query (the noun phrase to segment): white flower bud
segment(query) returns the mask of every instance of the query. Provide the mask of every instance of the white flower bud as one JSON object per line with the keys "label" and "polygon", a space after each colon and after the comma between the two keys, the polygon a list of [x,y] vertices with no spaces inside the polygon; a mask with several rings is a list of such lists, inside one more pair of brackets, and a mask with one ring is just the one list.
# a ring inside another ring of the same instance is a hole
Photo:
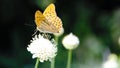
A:
{"label": "white flower bud", "polygon": [[60,36],[64,33],[64,28],[60,28],[62,29],[58,32],[60,33],[54,33],[54,35],[59,37]]}
{"label": "white flower bud", "polygon": [[103,63],[102,68],[119,68],[117,60],[118,60],[117,55],[113,54],[111,54],[108,58],[108,60]]}
{"label": "white flower bud", "polygon": [[62,41],[63,46],[67,49],[72,50],[78,47],[79,43],[79,41],[78,37],[74,35],[71,33],[70,34],[64,37]]}

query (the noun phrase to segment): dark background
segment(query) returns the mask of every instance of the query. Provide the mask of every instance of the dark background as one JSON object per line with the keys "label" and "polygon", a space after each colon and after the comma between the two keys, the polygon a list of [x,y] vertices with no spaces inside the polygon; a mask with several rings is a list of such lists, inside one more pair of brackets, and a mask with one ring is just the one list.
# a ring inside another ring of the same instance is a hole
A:
{"label": "dark background", "polygon": [[[106,55],[108,55],[112,53],[115,53],[118,57],[120,53],[120,44],[118,44],[118,37],[120,37],[120,1],[118,0],[58,0],[54,1],[50,0],[0,0],[0,68],[33,68],[35,63],[35,59],[32,59],[32,55],[27,51],[27,46],[32,38],[32,34],[33,34],[36,27],[34,20],[34,15],[35,11],[39,9],[39,10],[43,12],[46,7],[51,3],[55,3],[57,15],[61,18],[65,32],[64,32],[63,36],[60,37],[58,50],[59,48],[58,54],[56,58],[56,68],[65,68],[66,64],[67,54],[67,50],[62,46],[61,41],[63,37],[71,32],[77,36],[78,36],[80,40],[80,44],[78,48],[73,51],[73,55],[72,68],[87,68],[87,66],[90,68],[99,68],[102,63],[106,58]],[[40,63],[40,68],[48,68],[49,66],[49,62],[44,62],[46,63]]]}

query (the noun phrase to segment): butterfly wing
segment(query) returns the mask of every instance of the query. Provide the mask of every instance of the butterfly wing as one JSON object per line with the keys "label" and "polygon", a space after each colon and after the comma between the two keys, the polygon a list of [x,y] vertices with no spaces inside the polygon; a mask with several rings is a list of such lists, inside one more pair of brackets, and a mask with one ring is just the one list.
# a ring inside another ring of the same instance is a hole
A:
{"label": "butterfly wing", "polygon": [[38,28],[38,26],[40,26],[42,21],[45,20],[45,16],[43,15],[41,11],[37,10],[35,13],[35,22]]}
{"label": "butterfly wing", "polygon": [[57,29],[53,29],[56,27],[52,26],[54,27],[49,26],[52,24],[49,24],[47,20],[43,20],[41,23],[41,25],[37,27],[37,30],[41,31],[39,32],[48,33],[57,33],[56,30]]}
{"label": "butterfly wing", "polygon": [[55,5],[54,4],[50,4],[45,10],[43,13],[43,14],[46,18],[50,20],[55,17],[57,16],[56,13],[55,9]]}
{"label": "butterfly wing", "polygon": [[55,31],[57,30],[53,28],[56,28],[54,27],[49,26],[51,25],[42,13],[42,11],[41,13],[38,9],[35,13],[35,22],[37,26],[37,30],[41,31],[39,32],[50,33],[57,33]]}
{"label": "butterfly wing", "polygon": [[45,10],[43,14],[45,17],[49,22],[47,23],[49,23],[51,28],[53,29],[55,33],[58,33],[62,27],[62,23],[61,19],[57,16],[55,9],[55,5],[54,4],[50,4]]}

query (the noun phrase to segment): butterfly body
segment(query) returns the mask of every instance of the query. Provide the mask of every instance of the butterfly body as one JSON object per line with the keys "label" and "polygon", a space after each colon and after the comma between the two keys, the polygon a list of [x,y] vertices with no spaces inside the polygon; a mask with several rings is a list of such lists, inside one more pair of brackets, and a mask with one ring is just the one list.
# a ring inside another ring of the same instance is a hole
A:
{"label": "butterfly body", "polygon": [[35,14],[35,22],[37,26],[37,30],[41,31],[39,32],[48,33],[59,33],[60,29],[61,31],[62,26],[62,22],[60,18],[58,17],[56,13],[54,4],[50,4],[45,10],[43,13],[43,15],[41,11],[37,10]]}

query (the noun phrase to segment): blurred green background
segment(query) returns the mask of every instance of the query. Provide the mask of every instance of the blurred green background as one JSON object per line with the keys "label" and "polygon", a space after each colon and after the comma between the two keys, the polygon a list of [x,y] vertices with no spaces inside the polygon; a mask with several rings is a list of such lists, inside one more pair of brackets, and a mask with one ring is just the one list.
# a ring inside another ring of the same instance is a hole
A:
{"label": "blurred green background", "polygon": [[[58,51],[56,58],[56,62],[55,67],[58,68],[64,68],[66,67],[67,55],[67,50],[62,46],[61,41],[65,35],[69,34],[71,32],[77,36],[78,36],[80,40],[80,44],[78,48],[74,50],[73,51],[73,56],[71,68],[101,68],[102,63],[107,60],[107,57],[112,53],[116,54],[119,58],[120,52],[120,44],[118,44],[118,39],[120,36],[120,1],[118,0],[54,0],[5,0],[0,0],[0,47],[0,68],[34,68],[34,66],[36,59],[32,59],[32,55],[27,51],[27,46],[32,38],[32,34],[33,34],[36,27],[34,20],[34,15],[35,11],[39,9],[39,10],[43,12],[46,7],[51,3],[55,3],[57,15],[61,18],[65,32],[64,33],[60,38],[59,40]],[[40,68],[49,68],[50,64],[50,62],[46,62],[44,63],[40,63]]]}

